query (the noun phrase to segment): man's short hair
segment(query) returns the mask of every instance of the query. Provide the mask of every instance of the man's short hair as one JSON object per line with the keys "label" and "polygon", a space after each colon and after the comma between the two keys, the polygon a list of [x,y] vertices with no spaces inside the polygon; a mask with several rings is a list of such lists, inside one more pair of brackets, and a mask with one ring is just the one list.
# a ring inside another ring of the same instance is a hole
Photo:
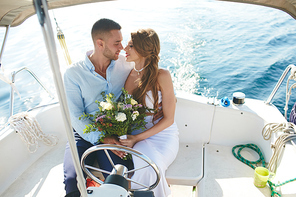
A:
{"label": "man's short hair", "polygon": [[94,42],[98,39],[106,39],[111,30],[121,30],[121,26],[116,22],[110,19],[103,18],[94,23],[94,24],[91,31],[92,38]]}

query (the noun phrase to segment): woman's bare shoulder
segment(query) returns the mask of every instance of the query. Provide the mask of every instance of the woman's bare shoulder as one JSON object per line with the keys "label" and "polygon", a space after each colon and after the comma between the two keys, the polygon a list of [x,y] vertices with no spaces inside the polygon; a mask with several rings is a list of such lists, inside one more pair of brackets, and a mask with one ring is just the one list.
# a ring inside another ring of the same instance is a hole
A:
{"label": "woman's bare shoulder", "polygon": [[158,78],[164,78],[171,77],[170,71],[166,69],[161,68],[160,70],[159,68]]}
{"label": "woman's bare shoulder", "polygon": [[169,70],[165,69],[159,69],[158,80],[158,81],[160,85],[161,86],[165,86],[172,83],[171,75]]}

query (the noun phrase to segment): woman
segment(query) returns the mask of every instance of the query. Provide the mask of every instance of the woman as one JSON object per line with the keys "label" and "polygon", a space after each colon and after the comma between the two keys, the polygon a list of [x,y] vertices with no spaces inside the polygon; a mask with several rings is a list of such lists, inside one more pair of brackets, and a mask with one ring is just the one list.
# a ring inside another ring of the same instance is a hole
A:
{"label": "woman", "polygon": [[[146,118],[147,125],[145,131],[133,131],[132,135],[128,135],[126,139],[121,139],[120,142],[124,145],[135,149],[143,153],[155,162],[159,168],[161,175],[160,184],[153,190],[155,197],[165,197],[171,193],[165,178],[165,172],[169,165],[173,162],[176,157],[179,147],[178,129],[174,119],[176,103],[172,80],[168,70],[158,68],[160,45],[158,36],[154,30],[150,29],[144,29],[133,33],[131,33],[131,39],[125,49],[127,62],[134,62],[134,68],[130,73],[125,84],[125,88],[138,102],[143,104],[149,108],[158,109],[158,110],[162,108],[163,113],[163,117],[155,121],[153,119],[153,114],[150,113]],[[150,185],[155,182],[155,174],[152,169],[147,168],[138,171],[133,175],[132,179],[146,185]],[[134,157],[133,160],[135,169],[143,165],[139,159]],[[132,183],[132,188],[134,189],[141,186]]]}

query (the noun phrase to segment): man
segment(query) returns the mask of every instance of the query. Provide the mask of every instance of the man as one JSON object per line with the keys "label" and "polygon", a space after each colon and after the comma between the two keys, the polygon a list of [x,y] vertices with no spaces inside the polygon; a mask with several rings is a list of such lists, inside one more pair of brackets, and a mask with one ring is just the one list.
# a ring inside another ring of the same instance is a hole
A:
{"label": "man", "polygon": [[[94,47],[93,51],[86,52],[85,60],[76,63],[67,69],[64,75],[64,82],[73,129],[77,148],[80,159],[82,154],[90,147],[98,143],[99,139],[99,132],[93,132],[86,134],[83,133],[83,129],[85,129],[85,125],[90,124],[90,120],[79,120],[79,117],[84,113],[94,114],[99,109],[95,101],[103,101],[101,94],[104,90],[105,94],[113,93],[118,99],[121,93],[121,90],[125,83],[127,77],[133,67],[131,64],[126,62],[124,57],[119,54],[123,47],[121,43],[122,40],[121,27],[118,23],[108,19],[99,19],[93,26],[91,32]],[[66,193],[66,197],[73,197],[80,196],[80,193],[77,187],[76,173],[72,159],[71,152],[67,142],[64,159],[64,180]],[[104,152],[100,151],[90,156],[87,162],[91,164],[97,158],[98,163],[101,168],[111,171],[111,166]],[[124,165],[127,165],[126,161],[120,159],[125,156],[123,152],[115,152],[110,154],[115,164],[120,163]],[[103,143],[112,144],[120,144],[117,138],[107,137],[103,139]]]}

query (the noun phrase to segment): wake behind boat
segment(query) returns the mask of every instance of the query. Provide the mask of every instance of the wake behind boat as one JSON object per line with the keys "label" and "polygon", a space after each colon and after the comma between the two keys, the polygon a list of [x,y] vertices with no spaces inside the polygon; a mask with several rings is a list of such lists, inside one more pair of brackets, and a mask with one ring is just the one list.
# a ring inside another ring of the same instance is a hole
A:
{"label": "wake behind boat", "polygon": [[[295,161],[296,148],[292,140],[295,134],[294,127],[289,125],[286,119],[275,106],[270,103],[279,86],[286,75],[295,76],[295,66],[290,65],[269,97],[266,101],[244,98],[230,98],[228,103],[223,103],[219,100],[181,92],[177,93],[177,106],[175,119],[180,131],[180,148],[177,158],[169,168],[165,177],[171,186],[173,196],[268,196],[273,195],[292,196],[296,195],[295,188],[296,182],[292,180],[296,177]],[[14,124],[17,120],[11,121],[9,125],[1,131],[0,141],[1,163],[0,192],[1,196],[64,196],[63,173],[63,160],[64,148],[67,140],[72,141],[73,136],[66,102],[53,40],[46,8],[45,1],[35,1],[38,18],[42,27],[48,50],[59,98],[59,103],[35,108],[24,114],[15,114],[15,118],[19,117],[20,127]],[[36,13],[32,2],[16,1],[7,1],[0,9],[1,19],[0,24],[7,27],[19,25],[29,16]],[[270,181],[276,185],[270,185],[260,188],[254,186],[254,169],[250,166],[255,165],[263,166],[265,161],[270,172],[275,172],[276,176]],[[92,188],[93,193],[87,195],[81,169],[77,168],[81,189],[82,196],[101,196],[104,187]],[[293,3],[287,2],[280,5],[277,1],[271,2],[271,7],[276,7],[288,12],[295,19],[295,13]],[[48,1],[48,7],[51,9],[84,3],[73,1]],[[283,144],[278,145],[277,140],[282,138],[284,133],[289,136]],[[254,165],[248,161],[257,161],[259,156],[264,159]],[[241,145],[239,152],[233,151],[233,146]],[[234,155],[240,152],[244,159],[237,159]],[[107,195],[116,196],[114,187]],[[182,186],[189,190],[189,194],[187,195]],[[263,133],[268,136],[264,140]],[[288,133],[283,132],[289,127]],[[273,154],[279,150],[279,155]],[[80,160],[75,163],[80,166]],[[35,132],[36,136],[29,135]],[[266,126],[270,125],[270,131]],[[23,141],[20,135],[24,136]],[[75,147],[72,152],[75,154]],[[10,79],[6,79],[9,83]]]}

